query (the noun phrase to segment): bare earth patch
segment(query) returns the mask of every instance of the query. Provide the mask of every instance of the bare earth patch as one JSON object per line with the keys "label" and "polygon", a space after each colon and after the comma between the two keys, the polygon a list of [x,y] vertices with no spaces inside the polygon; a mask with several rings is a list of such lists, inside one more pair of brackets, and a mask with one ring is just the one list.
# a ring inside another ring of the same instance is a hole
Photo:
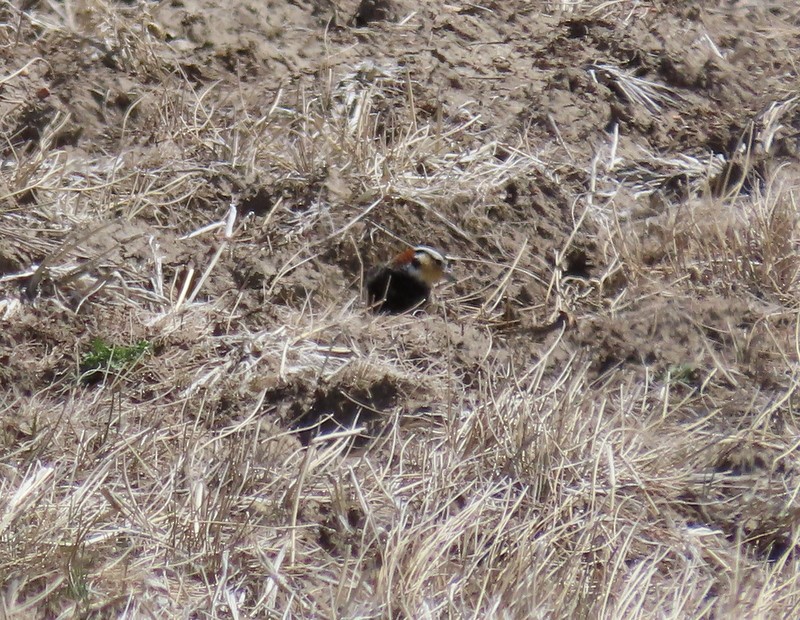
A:
{"label": "bare earth patch", "polygon": [[[274,1],[68,2],[0,1],[0,503],[0,617],[641,618],[796,617],[800,599],[797,396],[799,365],[800,10],[793,1],[443,2]],[[458,282],[437,288],[429,305],[413,314],[380,317],[369,312],[361,291],[365,271],[402,248],[422,242],[453,256]]]}

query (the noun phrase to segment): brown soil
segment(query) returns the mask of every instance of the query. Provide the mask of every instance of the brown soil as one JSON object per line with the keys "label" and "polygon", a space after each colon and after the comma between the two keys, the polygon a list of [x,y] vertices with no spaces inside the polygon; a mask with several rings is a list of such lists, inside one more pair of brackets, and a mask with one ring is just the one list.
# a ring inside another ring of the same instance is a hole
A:
{"label": "brown soil", "polygon": [[[0,438],[0,467],[23,474],[25,462],[61,463],[111,451],[109,435],[137,437],[165,428],[164,451],[176,450],[189,433],[205,446],[221,432],[223,442],[207,460],[261,472],[235,479],[254,506],[271,483],[267,471],[296,471],[304,445],[327,445],[320,436],[353,434],[362,453],[374,446],[375,467],[397,465],[385,443],[392,433],[454,427],[465,410],[488,416],[505,390],[556,391],[574,378],[623,435],[642,425],[639,443],[663,450],[648,433],[650,408],[668,418],[673,439],[661,462],[696,472],[663,492],[677,522],[718,532],[722,548],[742,541],[755,562],[794,558],[798,509],[784,493],[797,480],[792,393],[796,385],[797,211],[791,196],[800,168],[799,12],[794,2],[578,2],[575,11],[559,10],[557,2],[490,1],[481,3],[320,1],[302,2],[190,0],[154,3],[46,3],[34,0],[0,6],[4,29],[0,113],[3,161],[0,177],[0,392],[7,394]],[[360,289],[364,271],[406,244],[432,244],[455,257],[456,284],[438,288],[429,307],[412,316],[376,317],[367,313]],[[357,498],[324,499],[319,485],[289,521],[318,528],[300,533],[338,560],[350,553],[376,574],[385,558],[359,536],[371,519]],[[139,362],[95,385],[80,380],[80,363],[95,337],[122,347],[146,339],[151,348]],[[231,526],[284,527],[295,487],[285,483],[285,506],[234,509],[206,519]],[[145,444],[125,475],[143,485],[160,450]],[[536,487],[524,462],[493,463],[486,467]],[[641,405],[642,420],[627,421],[615,399],[624,392]],[[201,553],[187,526],[174,540],[176,553]],[[196,230],[227,219],[231,203],[236,207],[233,232]],[[424,609],[406,604],[374,612],[400,618]],[[477,438],[459,445],[479,462],[486,457]],[[321,613],[312,592],[294,612]],[[521,426],[518,436],[524,447],[541,431]],[[266,426],[225,432],[253,416]],[[700,432],[695,446],[679,445],[682,432]],[[18,600],[43,589],[42,581],[30,580]],[[559,452],[543,449],[530,458],[545,464]],[[65,607],[55,594],[41,617]],[[192,607],[174,594],[172,613]],[[102,400],[107,417],[85,413]],[[102,561],[88,553],[85,568],[90,573]],[[234,540],[221,524],[214,540]],[[587,596],[582,612],[600,613]],[[206,471],[208,488],[223,482]],[[749,480],[769,477],[755,492]],[[752,205],[770,203],[767,216]],[[210,576],[191,575],[195,587]]]}

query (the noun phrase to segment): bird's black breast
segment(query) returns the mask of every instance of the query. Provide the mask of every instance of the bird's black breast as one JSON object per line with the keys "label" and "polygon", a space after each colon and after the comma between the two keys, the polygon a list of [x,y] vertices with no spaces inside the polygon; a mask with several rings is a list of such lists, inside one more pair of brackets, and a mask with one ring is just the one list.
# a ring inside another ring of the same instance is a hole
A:
{"label": "bird's black breast", "polygon": [[425,301],[430,293],[430,287],[407,273],[403,271],[384,267],[379,269],[367,276],[366,284],[370,304],[375,306],[377,311],[392,313],[401,313],[409,310]]}

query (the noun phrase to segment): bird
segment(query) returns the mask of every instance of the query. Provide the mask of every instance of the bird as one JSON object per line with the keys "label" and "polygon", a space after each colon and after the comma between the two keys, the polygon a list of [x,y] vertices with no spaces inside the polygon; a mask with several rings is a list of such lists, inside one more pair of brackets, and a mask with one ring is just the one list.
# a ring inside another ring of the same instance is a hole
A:
{"label": "bird", "polygon": [[370,305],[376,312],[395,314],[403,313],[421,306],[428,298],[434,285],[443,280],[454,281],[447,257],[439,251],[427,246],[418,246],[399,253],[388,263],[373,269],[366,276],[366,286]]}

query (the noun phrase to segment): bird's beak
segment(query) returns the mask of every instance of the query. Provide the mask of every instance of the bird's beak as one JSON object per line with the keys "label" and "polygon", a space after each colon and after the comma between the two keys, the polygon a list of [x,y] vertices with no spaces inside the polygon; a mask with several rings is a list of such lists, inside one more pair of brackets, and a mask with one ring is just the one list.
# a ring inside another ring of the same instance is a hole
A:
{"label": "bird's beak", "polygon": [[452,273],[453,258],[448,256],[445,259],[444,268],[442,274],[442,281],[445,282],[452,283],[457,281],[456,277]]}

